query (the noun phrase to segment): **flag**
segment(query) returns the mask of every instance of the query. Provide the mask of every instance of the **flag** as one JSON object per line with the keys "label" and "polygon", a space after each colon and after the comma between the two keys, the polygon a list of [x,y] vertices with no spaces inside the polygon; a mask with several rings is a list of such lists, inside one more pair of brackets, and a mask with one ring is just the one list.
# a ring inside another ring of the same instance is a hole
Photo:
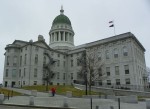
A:
{"label": "flag", "polygon": [[108,27],[114,27],[114,24],[113,24]]}
{"label": "flag", "polygon": [[109,21],[109,23],[113,23],[113,21]]}

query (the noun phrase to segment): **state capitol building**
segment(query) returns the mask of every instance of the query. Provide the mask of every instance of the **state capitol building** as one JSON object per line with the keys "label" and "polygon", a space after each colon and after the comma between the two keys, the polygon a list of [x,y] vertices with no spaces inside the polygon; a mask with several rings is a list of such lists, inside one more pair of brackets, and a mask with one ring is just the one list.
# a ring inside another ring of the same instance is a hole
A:
{"label": "state capitol building", "polygon": [[114,36],[92,42],[77,46],[74,45],[74,34],[73,28],[71,22],[68,17],[64,15],[64,11],[62,8],[60,11],[60,15],[56,16],[52,23],[51,28],[49,32],[49,44],[46,43],[44,37],[41,35],[38,36],[37,41],[30,40],[29,42],[20,40],[16,40],[10,44],[6,45],[5,50],[6,50],[5,55],[4,69],[3,76],[3,85],[6,87],[18,87],[36,85],[46,85],[47,80],[49,84],[58,85],[72,85],[76,81],[83,81],[80,75],[80,71],[81,67],[80,60],[83,53],[86,53],[86,55],[94,53],[97,57],[98,61],[103,63],[102,70],[107,78],[103,79],[96,79],[93,84],[94,86],[117,87],[127,87],[131,89],[143,90],[145,85],[146,86],[148,82],[146,69],[145,56],[145,49],[135,36],[129,32]]}

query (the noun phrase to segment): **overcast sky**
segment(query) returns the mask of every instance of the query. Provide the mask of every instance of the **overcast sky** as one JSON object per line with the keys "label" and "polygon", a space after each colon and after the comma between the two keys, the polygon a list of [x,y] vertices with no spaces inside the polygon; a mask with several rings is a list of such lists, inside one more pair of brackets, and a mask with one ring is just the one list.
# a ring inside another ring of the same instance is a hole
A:
{"label": "overcast sky", "polygon": [[0,39],[1,37],[0,44],[0,82],[2,82],[4,65],[4,58],[5,48],[7,44],[11,44],[15,40],[19,40],[28,41],[32,39],[36,41],[39,34],[43,35],[47,43],[49,43],[49,36],[48,34],[52,24],[52,22],[56,16],[60,14],[60,8],[62,4],[64,8],[64,14],[68,16],[71,21],[75,34],[74,39],[75,45],[79,45],[109,37],[114,35],[113,28],[109,28],[109,21],[114,20],[116,30],[116,34],[121,34],[127,32],[132,32],[142,44],[146,50],[145,55],[146,61],[146,65],[150,67],[150,9],[150,0],[0,0]]}

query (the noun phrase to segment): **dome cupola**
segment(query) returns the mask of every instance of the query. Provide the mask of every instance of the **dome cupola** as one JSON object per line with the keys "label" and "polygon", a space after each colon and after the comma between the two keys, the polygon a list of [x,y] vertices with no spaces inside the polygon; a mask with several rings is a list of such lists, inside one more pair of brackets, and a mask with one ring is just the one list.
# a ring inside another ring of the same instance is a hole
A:
{"label": "dome cupola", "polygon": [[61,49],[61,50],[63,49],[68,50],[68,49],[73,47],[74,45],[74,32],[72,28],[70,19],[65,15],[64,16],[64,11],[62,6],[61,5],[60,15],[56,16],[52,23],[52,26],[50,32],[49,31],[50,39],[49,46],[54,49]]}
{"label": "dome cupola", "polygon": [[63,14],[63,12],[61,12],[62,10],[59,11],[62,13],[56,17],[53,21],[52,25],[58,24],[62,23],[63,24],[71,25],[71,23],[69,19],[66,15]]}

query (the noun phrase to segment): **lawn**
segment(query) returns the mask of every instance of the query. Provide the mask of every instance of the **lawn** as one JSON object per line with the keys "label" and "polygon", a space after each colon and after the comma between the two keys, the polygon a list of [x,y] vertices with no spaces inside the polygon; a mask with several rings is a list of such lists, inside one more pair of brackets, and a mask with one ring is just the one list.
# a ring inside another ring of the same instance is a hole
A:
{"label": "lawn", "polygon": [[19,93],[11,90],[0,88],[0,93],[6,95],[4,96],[9,96],[7,95],[12,96],[18,96],[22,94]]}
{"label": "lawn", "polygon": [[[48,86],[49,91],[52,87],[56,88],[56,94],[63,95],[65,95],[67,91],[71,91],[74,97],[82,97],[82,95],[85,95],[85,91],[77,89],[72,86],[68,86],[58,85],[59,86],[55,85],[50,85],[52,86]],[[25,86],[27,87],[23,87],[23,89],[32,90],[36,90],[41,92],[45,92],[46,90],[46,86]],[[93,95],[99,95],[99,93],[93,92],[90,93]]]}

